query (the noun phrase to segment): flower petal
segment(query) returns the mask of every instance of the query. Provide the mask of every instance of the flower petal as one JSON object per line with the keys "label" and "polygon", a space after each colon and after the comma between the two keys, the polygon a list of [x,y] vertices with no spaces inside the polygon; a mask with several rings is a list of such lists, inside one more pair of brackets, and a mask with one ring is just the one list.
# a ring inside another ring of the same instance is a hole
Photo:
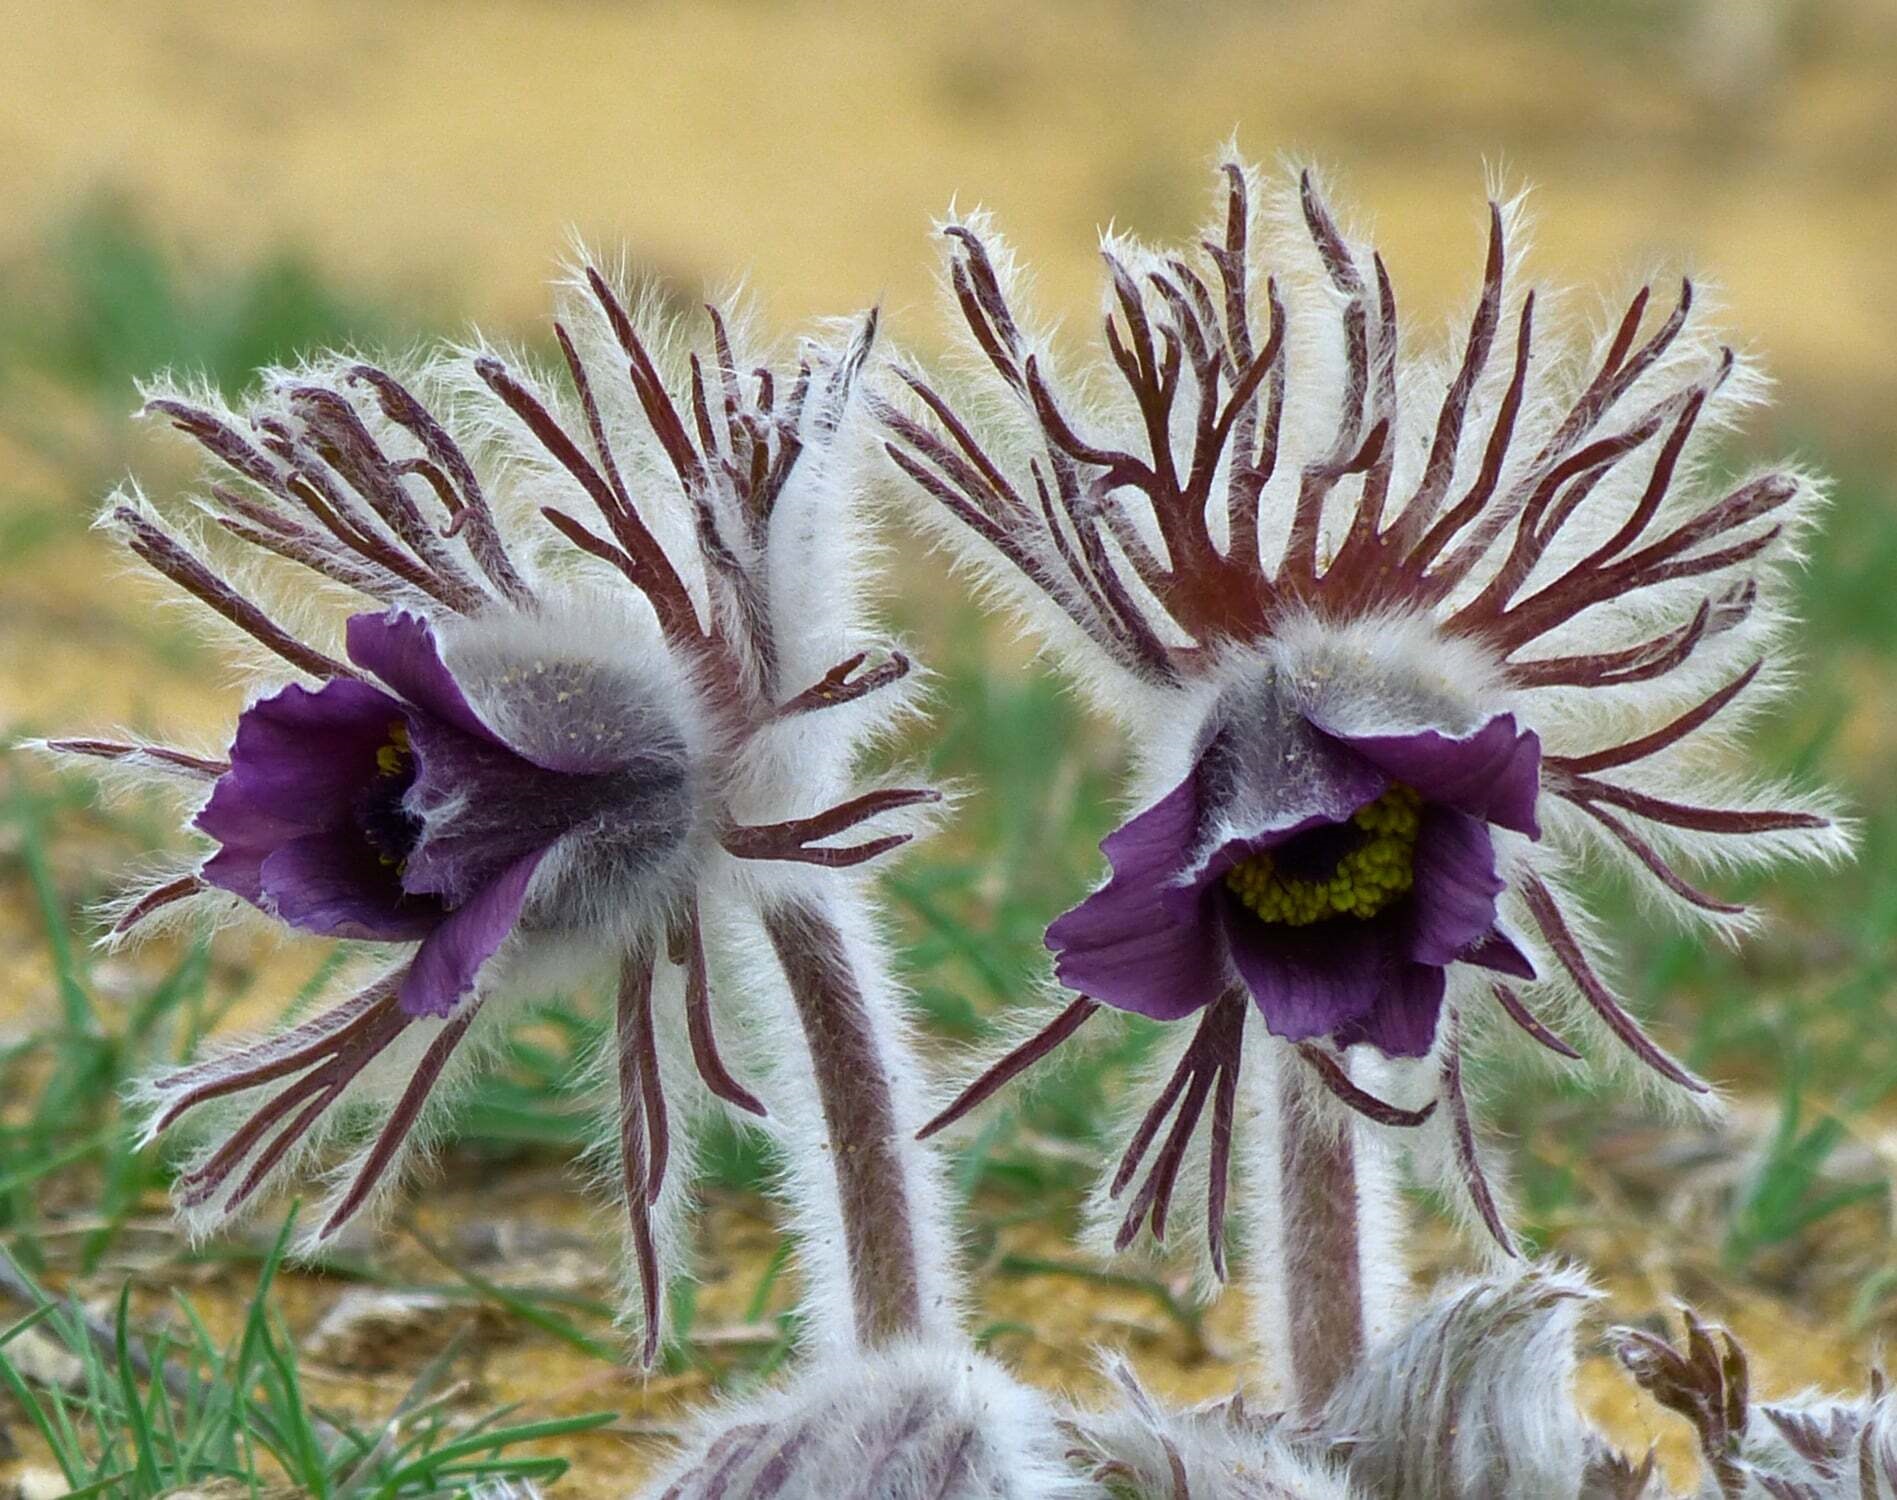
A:
{"label": "flower petal", "polygon": [[498,745],[503,743],[473,710],[452,674],[443,662],[430,625],[422,618],[395,610],[384,614],[358,613],[346,623],[347,654],[355,664],[373,673],[411,705],[471,736]]}
{"label": "flower petal", "polygon": [[292,839],[268,854],[260,865],[261,906],[289,925],[318,935],[400,942],[423,937],[442,922],[445,910],[437,899],[406,895],[393,868],[382,865],[375,850],[352,828],[334,828]]}
{"label": "flower petal", "polygon": [[473,987],[478,973],[518,923],[533,876],[546,852],[541,849],[515,861],[467,903],[450,914],[424,940],[401,984],[399,1006],[408,1015],[446,1016]]}
{"label": "flower petal", "polygon": [[337,678],[314,690],[294,684],[248,707],[240,717],[227,770],[219,779],[206,806],[197,814],[193,825],[223,846],[203,866],[204,879],[255,904],[262,899],[261,868],[265,859],[285,843],[345,822],[360,788],[376,774],[375,752],[388,741],[390,724],[402,720],[401,704],[369,684]]}
{"label": "flower petal", "polygon": [[1515,941],[1498,925],[1471,949],[1462,955],[1460,961],[1526,980],[1533,980],[1540,977],[1532,961]]}
{"label": "flower petal", "polygon": [[415,779],[403,803],[408,812],[423,821],[423,831],[404,868],[403,883],[408,890],[440,895],[454,905],[463,902],[519,858],[546,847],[599,812],[601,778],[573,777],[545,771],[492,741],[474,738],[440,721],[416,715],[410,719],[410,748],[415,758]]}
{"label": "flower petal", "polygon": [[1103,886],[1048,927],[1045,943],[1056,955],[1056,976],[1069,988],[1101,1002],[1161,1020],[1178,1019],[1212,1002],[1224,984],[1215,931],[1198,906],[1168,900],[1190,855],[1199,819],[1198,768],[1178,786],[1106,838],[1101,846],[1114,872]]}
{"label": "flower petal", "polygon": [[1269,927],[1255,919],[1234,896],[1221,892],[1216,896],[1232,961],[1272,1034],[1292,1042],[1330,1036],[1368,1016],[1389,984],[1391,975],[1405,966],[1391,923],[1333,921],[1312,929]]}
{"label": "flower petal", "polygon": [[1539,839],[1540,829],[1536,816],[1541,748],[1536,733],[1519,729],[1512,714],[1501,714],[1463,738],[1432,730],[1390,735],[1333,735],[1394,780],[1411,786],[1428,802],[1445,805],[1478,819]]}
{"label": "flower petal", "polygon": [[1343,807],[1342,815],[1334,815],[1335,808],[1306,816],[1286,825],[1268,828],[1262,832],[1229,838],[1210,851],[1197,866],[1189,883],[1175,889],[1174,899],[1195,898],[1244,861],[1275,850],[1307,834],[1325,830],[1347,831],[1349,816],[1379,794],[1374,791],[1358,800],[1340,801],[1337,805]]}
{"label": "flower petal", "polygon": [[1425,809],[1413,857],[1414,884],[1406,905],[1409,919],[1407,957],[1419,963],[1444,966],[1461,958],[1491,932],[1497,914],[1496,899],[1506,886],[1496,871],[1492,840],[1486,825],[1467,815],[1441,806]]}
{"label": "flower petal", "polygon": [[1446,986],[1444,969],[1424,964],[1404,963],[1393,966],[1366,1017],[1339,1029],[1334,1039],[1343,1048],[1364,1041],[1390,1057],[1424,1057],[1433,1045]]}

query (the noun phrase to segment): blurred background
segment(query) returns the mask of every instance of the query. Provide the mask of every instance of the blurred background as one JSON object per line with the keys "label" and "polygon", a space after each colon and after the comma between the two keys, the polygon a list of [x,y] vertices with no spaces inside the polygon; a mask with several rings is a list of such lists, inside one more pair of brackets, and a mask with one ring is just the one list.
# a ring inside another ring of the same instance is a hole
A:
{"label": "blurred background", "polygon": [[[0,22],[0,736],[116,724],[192,737],[225,721],[244,689],[86,530],[94,502],[130,470],[157,491],[186,481],[190,455],[129,422],[134,378],[170,365],[241,389],[252,367],[324,341],[388,347],[469,326],[542,342],[548,279],[572,232],[628,253],[689,299],[742,278],[781,327],[880,302],[897,341],[926,353],[938,341],[930,222],[952,202],[988,204],[1037,273],[1041,305],[1090,338],[1103,224],[1176,240],[1206,214],[1219,143],[1330,168],[1344,210],[1375,234],[1417,329],[1437,328],[1476,283],[1488,187],[1532,187],[1537,280],[1616,294],[1654,269],[1689,269],[1722,289],[1726,326],[1780,378],[1779,396],[1733,457],[1793,454],[1836,477],[1834,517],[1803,584],[1809,680],[1762,737],[1767,759],[1844,782],[1866,816],[1859,866],[1736,892],[1773,909],[1771,932],[1737,956],[1629,923],[1631,989],[1671,1044],[1735,1091],[1728,1125],[1688,1131],[1586,1089],[1487,1083],[1529,1234],[1546,1250],[1586,1261],[1612,1293],[1602,1318],[1653,1319],[1683,1296],[1746,1337],[1760,1389],[1859,1384],[1875,1343],[1897,1330],[1890,1174],[1897,1163],[1897,587],[1897,9],[1886,0],[1506,0],[880,5],[753,0],[678,6],[600,0],[46,5],[6,0]],[[402,1412],[403,1449],[353,1492],[404,1494],[452,1463],[468,1423],[521,1401],[485,1462],[587,1494],[621,1493],[686,1403],[769,1373],[791,1348],[790,1268],[753,1187],[768,1167],[743,1140],[719,1147],[702,1284],[680,1290],[680,1339],[649,1386],[624,1373],[593,1251],[606,1215],[569,1191],[581,1106],[566,1069],[591,1024],[559,1009],[521,1038],[514,1069],[470,1105],[469,1140],[391,1236],[318,1274],[274,1273],[269,1239],[186,1250],[165,1225],[163,1159],[132,1147],[111,1100],[123,1077],[323,980],[323,951],[183,942],[102,958],[87,911],[128,862],[178,836],[155,806],[98,807],[86,781],[0,760],[0,1251],[0,1481],[142,1493],[244,1467],[327,1494],[349,1437]],[[945,1044],[977,1039],[1030,988],[1042,924],[1093,880],[1117,767],[1111,742],[928,569],[895,616],[944,676],[936,733],[916,747],[972,790],[956,832],[889,881],[920,1000]],[[1102,1276],[1065,1245],[1112,1068],[1050,1088],[997,1122],[959,1163],[987,1288],[982,1337],[1038,1381],[1089,1388],[1088,1345],[1122,1345],[1164,1391],[1199,1397],[1231,1386],[1240,1315],[1190,1307],[1166,1266]],[[1683,1433],[1590,1355],[1587,1392],[1622,1440],[1690,1469]],[[125,1285],[123,1351],[69,1308],[6,1340],[33,1283],[72,1295],[108,1332]],[[1422,1205],[1426,1274],[1468,1261],[1469,1250]],[[203,1394],[251,1384],[241,1409]]]}

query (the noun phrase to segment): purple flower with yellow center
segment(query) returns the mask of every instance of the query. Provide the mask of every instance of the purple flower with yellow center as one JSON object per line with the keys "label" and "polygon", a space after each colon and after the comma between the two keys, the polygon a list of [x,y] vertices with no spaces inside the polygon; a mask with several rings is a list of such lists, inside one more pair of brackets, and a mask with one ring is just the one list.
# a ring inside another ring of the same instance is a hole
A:
{"label": "purple flower with yellow center", "polygon": [[1502,890],[1492,829],[1536,837],[1539,742],[1504,713],[1459,736],[1432,729],[1373,736],[1330,730],[1298,713],[1271,712],[1270,692],[1252,692],[1226,704],[1185,780],[1103,842],[1113,873],[1101,888],[1047,930],[1060,982],[1096,1001],[1167,1022],[1208,1007],[1238,981],[1273,1035],[1294,1042],[1369,1043],[1389,1056],[1423,1057],[1435,1039],[1449,965],[1459,962],[1530,980],[1534,966],[1497,922]]}
{"label": "purple flower with yellow center", "polygon": [[923,521],[1019,610],[1099,708],[1123,728],[1133,764],[1129,819],[1105,841],[1109,879],[1047,932],[1068,998],[1048,1022],[981,1072],[929,1128],[955,1121],[1108,1009],[1175,1023],[1095,1209],[1115,1246],[1164,1236],[1176,1187],[1202,1171],[1209,1268],[1222,1277],[1228,1167],[1242,1153],[1264,1204],[1251,1223],[1261,1344],[1299,1405],[1314,1412],[1368,1338],[1388,1336],[1401,1267],[1378,1240],[1401,1221],[1399,1156],[1434,1171],[1509,1254],[1516,1249],[1481,1161],[1464,1084],[1464,1046],[1495,1023],[1572,1062],[1572,1027],[1593,1030],[1693,1097],[1708,1087],[1662,1049],[1612,992],[1605,953],[1572,888],[1585,860],[1618,863],[1677,920],[1737,930],[1746,910],[1699,885],[1690,868],[1839,855],[1848,841],[1820,795],[1766,784],[1733,764],[1732,703],[1781,686],[1777,581],[1813,511],[1814,485],[1800,473],[1770,469],[1712,488],[1708,438],[1761,395],[1759,377],[1695,317],[1692,283],[1657,317],[1644,287],[1587,350],[1548,345],[1546,310],[1508,253],[1515,205],[1494,204],[1467,335],[1447,350],[1416,351],[1383,258],[1342,230],[1307,172],[1260,212],[1258,175],[1228,160],[1221,209],[1190,251],[1172,253],[1108,235],[1103,354],[1081,375],[1020,310],[1015,259],[980,213],[944,226],[965,390],[908,369],[879,408],[889,457],[924,497]]}
{"label": "purple flower with yellow center", "polygon": [[[618,291],[589,267],[572,284],[556,334],[565,371],[543,378],[486,350],[443,354],[404,374],[333,359],[284,374],[243,411],[193,393],[154,392],[147,408],[198,441],[214,462],[204,493],[165,511],[135,493],[115,498],[104,521],[152,569],[291,670],[252,699],[224,756],[110,739],[63,738],[49,748],[182,783],[210,852],[124,903],[114,936],[206,904],[355,944],[378,970],[347,999],[262,1039],[230,1046],[141,1086],[155,1136],[190,1115],[210,1126],[174,1193],[196,1224],[221,1222],[339,1140],[352,1144],[313,1234],[325,1240],[385,1193],[534,992],[609,973],[617,989],[602,1083],[613,1106],[604,1146],[622,1189],[647,1360],[658,1350],[665,1254],[681,1244],[691,1130],[723,1109],[777,1134],[804,1190],[852,1220],[854,1263],[825,1268],[850,1285],[824,1302],[850,1336],[896,1337],[934,1329],[956,1302],[913,1135],[919,1102],[889,1081],[903,1074],[893,992],[852,870],[905,845],[921,826],[889,819],[940,799],[930,789],[858,782],[860,751],[905,709],[910,662],[867,630],[858,586],[860,374],[875,338],[873,315],[837,344],[809,344],[788,371],[755,362],[720,310],[708,309],[708,347],[693,353],[674,329],[650,346]],[[845,1152],[827,1134],[847,1119],[866,1135]],[[737,1070],[724,1059],[732,1035],[748,1049]],[[766,1109],[773,1086],[794,1108]]]}

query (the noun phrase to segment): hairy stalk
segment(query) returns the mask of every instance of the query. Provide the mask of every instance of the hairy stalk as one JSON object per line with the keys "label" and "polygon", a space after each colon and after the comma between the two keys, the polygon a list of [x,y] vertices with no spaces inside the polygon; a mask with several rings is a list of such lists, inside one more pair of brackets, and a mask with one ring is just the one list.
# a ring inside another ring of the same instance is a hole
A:
{"label": "hairy stalk", "polygon": [[1401,1211],[1389,1158],[1370,1122],[1322,1105],[1321,1091],[1292,1048],[1271,1042],[1256,1048],[1261,1065],[1247,1071],[1255,1129],[1250,1134],[1250,1210],[1254,1251],[1249,1259],[1254,1325],[1268,1391],[1302,1416],[1315,1416],[1362,1359],[1363,1351],[1393,1332],[1403,1279]]}
{"label": "hairy stalk", "polygon": [[[917,1090],[901,1086],[917,1076],[874,956],[849,940],[846,914],[809,900],[792,900],[764,911],[765,927],[788,982],[789,994],[807,1051],[810,1083],[821,1115],[824,1137],[793,1157],[792,1171],[808,1174],[798,1194],[813,1226],[834,1225],[842,1243],[809,1247],[820,1260],[841,1254],[850,1325],[856,1345],[871,1349],[920,1334],[942,1332],[952,1310],[943,1267],[946,1236],[933,1223],[938,1195],[913,1136],[919,1120]],[[813,1282],[829,1267],[811,1267]]]}
{"label": "hairy stalk", "polygon": [[1279,1200],[1286,1244],[1283,1267],[1289,1316],[1286,1332],[1297,1405],[1301,1411],[1315,1412],[1360,1357],[1364,1340],[1363,1287],[1356,1153],[1349,1125],[1333,1134],[1309,1118],[1297,1102],[1287,1097],[1281,1103],[1283,1185]]}

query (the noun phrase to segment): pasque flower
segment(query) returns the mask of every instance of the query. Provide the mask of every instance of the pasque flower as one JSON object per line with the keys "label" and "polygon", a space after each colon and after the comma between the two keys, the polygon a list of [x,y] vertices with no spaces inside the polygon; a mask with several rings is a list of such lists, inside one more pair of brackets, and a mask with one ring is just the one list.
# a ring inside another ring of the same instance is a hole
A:
{"label": "pasque flower", "polygon": [[1281,1324],[1267,1335],[1299,1361],[1300,1400],[1319,1405],[1395,1276],[1361,1267],[1363,1230],[1337,1218],[1400,1212],[1363,1131],[1402,1126],[1467,1187],[1465,1201],[1513,1248],[1478,1158],[1462,1080],[1462,1040],[1493,1013],[1565,1059],[1580,1055],[1567,1031],[1593,1023],[1673,1086],[1698,1094],[1707,1086],[1662,1050],[1610,990],[1604,952],[1568,886],[1576,861],[1591,854],[1621,863],[1676,917],[1732,931],[1747,914],[1699,885],[1692,867],[1839,853],[1846,840],[1822,800],[1732,770],[1731,731],[1783,684],[1781,577],[1813,510],[1815,483],[1782,468],[1717,483],[1708,447],[1763,388],[1749,363],[1706,333],[1691,283],[1657,316],[1644,287],[1587,352],[1547,335],[1547,310],[1510,258],[1514,206],[1491,204],[1480,286],[1462,337],[1446,351],[1421,351],[1403,331],[1382,257],[1344,234],[1308,172],[1264,214],[1257,175],[1231,160],[1222,211],[1195,252],[1179,255],[1108,237],[1104,359],[1077,376],[1019,312],[1014,260],[980,214],[947,224],[947,288],[963,327],[963,376],[953,388],[909,370],[880,410],[892,459],[931,501],[923,512],[947,543],[1020,607],[1098,704],[1122,724],[1134,759],[1133,814],[1105,843],[1109,880],[1048,930],[1060,980],[1080,995],[973,1083],[936,1127],[967,1111],[1108,1007],[1197,1025],[1173,1047],[1106,1195],[1118,1200],[1151,1155],[1144,1185],[1115,1212],[1122,1247],[1147,1223],[1160,1236],[1199,1121],[1211,1105],[1207,1233],[1217,1270],[1246,1032],[1260,1083],[1255,1176],[1282,1193],[1258,1226]]}
{"label": "pasque flower", "polygon": [[[883,1335],[940,1317],[943,1246],[915,1239],[935,1187],[916,1159],[889,985],[855,868],[908,842],[915,825],[850,837],[859,825],[938,800],[931,790],[856,783],[857,752],[904,707],[909,659],[865,636],[860,614],[859,373],[875,336],[873,316],[784,369],[753,363],[725,314],[711,310],[699,353],[588,267],[570,285],[556,334],[565,372],[545,380],[487,347],[440,353],[402,374],[339,357],[268,374],[254,403],[236,411],[199,392],[152,391],[146,408],[198,441],[214,468],[191,503],[161,510],[133,492],[112,502],[103,523],[158,573],[265,649],[271,661],[224,757],[114,739],[64,738],[50,748],[184,780],[210,852],[125,903],[118,932],[197,903],[247,904],[292,929],[360,941],[382,957],[378,976],[342,1003],[261,1040],[224,1050],[148,1083],[154,1134],[203,1109],[218,1122],[176,1192],[201,1223],[235,1213],[329,1137],[358,1139],[315,1230],[327,1237],[385,1190],[552,959],[610,966],[619,979],[614,1041],[604,1060],[649,1358],[657,1347],[663,1255],[676,1239],[684,1189],[667,1164],[689,1151],[691,1122],[722,1105],[798,1138],[808,1226],[832,1210],[875,1269],[852,1270],[835,1244],[841,1327]],[[826,1125],[858,1132],[855,1153],[824,1152]],[[726,1064],[720,1034],[749,1053],[754,1077]],[[860,1206],[878,1194],[892,1215],[864,1226]]]}
{"label": "pasque flower", "polygon": [[[348,656],[382,686],[358,677],[334,677],[314,691],[294,683],[249,707],[240,718],[229,761],[194,825],[220,844],[197,873],[207,885],[236,894],[293,927],[322,935],[420,944],[397,990],[398,1008],[409,1016],[449,1016],[474,989],[482,967],[520,923],[539,869],[556,850],[609,859],[628,880],[663,881],[691,841],[695,797],[693,757],[681,731],[631,681],[541,660],[515,674],[508,688],[539,701],[517,723],[512,745],[481,719],[444,663],[427,620],[400,612],[355,615],[346,626]],[[548,921],[557,922],[561,895],[554,881],[536,896]]]}
{"label": "pasque flower", "polygon": [[1424,1056],[1434,1040],[1448,965],[1461,961],[1526,979],[1535,975],[1527,957],[1498,924],[1499,877],[1490,826],[1533,837],[1539,742],[1503,713],[1460,735],[1433,728],[1394,734],[1350,734],[1285,701],[1271,675],[1222,705],[1217,724],[1183,782],[1105,841],[1114,874],[1105,886],[1048,929],[1060,981],[1098,1001],[1167,1021],[1216,1002],[1235,970],[1273,1034],[1292,1041],[1368,1042],[1391,1056]]}

